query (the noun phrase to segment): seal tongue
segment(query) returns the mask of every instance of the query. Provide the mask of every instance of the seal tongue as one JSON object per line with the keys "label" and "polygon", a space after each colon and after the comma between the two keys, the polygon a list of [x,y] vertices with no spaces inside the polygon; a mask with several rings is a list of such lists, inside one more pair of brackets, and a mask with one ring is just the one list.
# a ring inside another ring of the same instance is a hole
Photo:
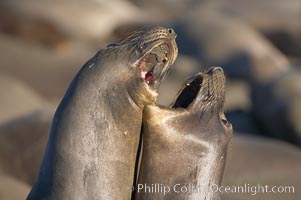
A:
{"label": "seal tongue", "polygon": [[149,72],[147,72],[145,76],[145,79],[148,84],[152,81],[153,81],[153,75],[151,71]]}
{"label": "seal tongue", "polygon": [[164,70],[165,63],[163,62],[158,62],[156,57],[157,56],[152,54],[150,55],[149,55],[141,61],[140,65],[141,73],[141,77],[145,79],[145,80],[148,84],[152,84],[154,80],[158,78],[162,78],[162,74]]}
{"label": "seal tongue", "polygon": [[159,45],[153,49],[142,58],[139,64],[139,65],[141,72],[141,76],[146,82],[148,84],[154,89],[158,89],[161,80],[163,80],[169,70],[167,68],[168,57],[169,50],[167,45]]}

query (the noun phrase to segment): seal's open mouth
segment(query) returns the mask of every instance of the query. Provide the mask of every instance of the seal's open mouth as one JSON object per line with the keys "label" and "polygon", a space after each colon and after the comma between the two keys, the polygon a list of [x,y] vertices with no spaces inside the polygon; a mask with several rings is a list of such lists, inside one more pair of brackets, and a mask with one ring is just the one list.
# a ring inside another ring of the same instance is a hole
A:
{"label": "seal's open mouth", "polygon": [[203,78],[201,75],[197,75],[193,80],[188,81],[188,82],[182,90],[176,99],[174,105],[173,103],[172,108],[186,108],[194,101],[200,90],[203,82]]}
{"label": "seal's open mouth", "polygon": [[197,74],[187,81],[183,88],[177,96],[175,101],[170,107],[174,109],[180,108],[198,112],[204,112],[208,111],[212,114],[212,108],[216,107],[218,111],[220,121],[227,127],[231,127],[231,123],[225,118],[223,107],[224,107],[225,89],[225,77],[222,68],[218,67],[212,67],[206,72],[201,72]]}
{"label": "seal's open mouth", "polygon": [[187,109],[190,104],[195,103],[201,106],[198,107],[208,108],[213,106],[217,104],[221,105],[223,107],[225,95],[225,77],[222,68],[218,67],[211,67],[208,71],[204,72],[200,72],[188,80],[177,96],[176,99],[172,105],[173,108],[182,108]]}
{"label": "seal's open mouth", "polygon": [[145,80],[147,84],[157,89],[160,83],[159,83],[162,78],[164,78],[169,70],[169,58],[170,52],[169,48],[167,44],[163,43],[158,45],[153,48],[141,58],[139,62],[139,66],[141,71],[141,77]]}

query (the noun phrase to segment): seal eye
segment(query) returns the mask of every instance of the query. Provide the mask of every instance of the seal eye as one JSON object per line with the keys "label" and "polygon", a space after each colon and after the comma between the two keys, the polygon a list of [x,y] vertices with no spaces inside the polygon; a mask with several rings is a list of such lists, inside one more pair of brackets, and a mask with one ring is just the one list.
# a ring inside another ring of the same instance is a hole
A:
{"label": "seal eye", "polygon": [[224,119],[221,119],[224,125],[228,127],[232,125],[231,124],[228,120]]}

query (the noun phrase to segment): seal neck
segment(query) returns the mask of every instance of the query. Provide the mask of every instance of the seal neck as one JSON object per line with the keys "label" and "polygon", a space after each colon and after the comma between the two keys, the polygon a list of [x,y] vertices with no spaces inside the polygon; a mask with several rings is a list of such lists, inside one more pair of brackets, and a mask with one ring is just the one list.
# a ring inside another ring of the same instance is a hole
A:
{"label": "seal neck", "polygon": [[[140,133],[142,114],[141,108],[134,107],[130,100],[127,90],[128,85],[124,82],[120,74],[113,74],[110,78],[104,74],[110,74],[124,66],[115,66],[114,71],[110,65],[104,64],[100,66],[96,65],[90,68],[91,60],[78,73],[72,82],[67,91],[55,114],[53,121],[49,139],[38,178],[28,198],[29,199],[108,199],[113,197],[108,195],[113,195],[115,199],[128,199],[131,194],[129,189],[132,187],[133,179],[129,174],[134,174],[134,169],[132,166],[135,162],[139,138],[136,134]],[[117,181],[111,180],[110,174],[119,174],[127,178]],[[109,183],[110,187],[102,183]]]}
{"label": "seal neck", "polygon": [[196,176],[191,184],[193,185],[193,188],[187,199],[192,200],[203,200],[207,199],[214,200],[221,200],[218,191],[219,187],[220,187],[226,160],[226,152],[222,151],[218,152],[214,149],[218,149],[218,147],[210,147],[207,153],[203,152],[201,153],[202,157],[199,159],[198,163]]}

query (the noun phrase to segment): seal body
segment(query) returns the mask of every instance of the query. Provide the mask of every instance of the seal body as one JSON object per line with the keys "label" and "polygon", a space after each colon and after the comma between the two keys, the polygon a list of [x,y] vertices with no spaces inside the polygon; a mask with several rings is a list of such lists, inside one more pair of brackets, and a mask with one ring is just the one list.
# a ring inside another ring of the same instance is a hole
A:
{"label": "seal body", "polygon": [[[301,176],[296,175],[296,171],[301,168],[301,152],[299,147],[293,145],[283,141],[244,134],[244,135],[238,133],[231,139],[231,153],[228,157],[222,185],[225,187],[221,189],[221,196],[223,200],[241,199],[248,200],[253,200],[255,195],[257,199],[289,199],[301,199],[301,191],[296,188],[301,188]],[[223,189],[227,186],[247,186],[248,189],[257,187],[258,189],[249,192],[229,193]],[[285,192],[282,193],[266,192],[263,191],[271,191],[271,187],[280,185],[280,184],[286,187]],[[269,187],[264,189],[259,189],[262,187]]]}
{"label": "seal body", "polygon": [[[33,112],[13,120],[7,122],[0,125],[0,172],[2,172],[31,186],[34,183],[41,160],[42,160],[43,152],[47,142],[51,120],[54,113],[44,108],[44,110]],[[26,199],[25,195],[22,199]],[[27,195],[29,191],[27,191]]]}
{"label": "seal body", "polygon": [[[176,100],[172,109],[153,105],[146,106],[143,115],[143,151],[137,188],[136,199],[195,199],[199,200],[204,199],[210,200],[219,198],[218,194],[211,192],[210,187],[216,185],[220,185],[226,160],[227,148],[229,142],[232,134],[232,126],[225,118],[223,111],[225,80],[222,69],[218,68],[212,68],[207,72],[198,74],[188,81]],[[160,188],[154,192],[153,187]]]}
{"label": "seal body", "polygon": [[[106,200],[113,199],[130,199],[134,175],[136,156],[142,120],[142,110],[145,104],[154,102],[156,98],[156,87],[174,60],[177,54],[175,40],[175,34],[173,30],[160,27],[149,27],[135,32],[117,45],[111,45],[100,51],[83,66],[74,79],[58,108],[52,122],[51,132],[37,180],[27,199],[82,199],[102,199]],[[154,61],[144,62],[151,55],[159,60],[156,56],[159,50],[154,53],[150,51],[161,45],[168,49],[164,55],[166,56],[165,62]],[[149,70],[142,67],[142,63],[151,65],[155,72]],[[152,74],[150,81],[146,81],[145,74]]]}

